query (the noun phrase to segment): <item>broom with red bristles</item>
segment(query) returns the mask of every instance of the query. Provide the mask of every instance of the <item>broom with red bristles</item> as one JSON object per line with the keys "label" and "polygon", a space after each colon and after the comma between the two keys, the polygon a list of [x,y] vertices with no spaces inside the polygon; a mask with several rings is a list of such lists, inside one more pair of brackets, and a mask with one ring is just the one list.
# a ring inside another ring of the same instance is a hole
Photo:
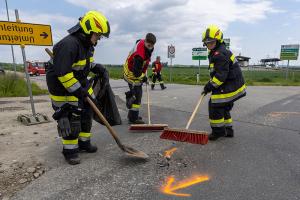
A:
{"label": "broom with red bristles", "polygon": [[151,132],[156,131],[160,131],[164,130],[164,128],[168,127],[168,124],[151,124],[151,120],[150,103],[150,97],[148,85],[146,82],[147,99],[148,118],[148,124],[134,124],[129,127],[129,130],[132,131],[149,131]]}
{"label": "broom with red bristles", "polygon": [[203,100],[204,96],[204,94],[202,94],[190,118],[187,124],[185,129],[169,128],[165,128],[163,132],[160,137],[161,139],[165,139],[183,142],[186,142],[196,144],[200,144],[204,145],[208,143],[208,133],[204,131],[190,130],[188,130],[196,114],[199,107]]}

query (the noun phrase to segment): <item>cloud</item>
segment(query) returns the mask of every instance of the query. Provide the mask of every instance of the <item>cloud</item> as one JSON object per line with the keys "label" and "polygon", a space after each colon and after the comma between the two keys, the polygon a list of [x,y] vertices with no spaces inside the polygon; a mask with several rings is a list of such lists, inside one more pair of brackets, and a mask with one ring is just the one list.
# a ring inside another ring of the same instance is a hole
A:
{"label": "cloud", "polygon": [[[89,1],[85,0],[64,0],[67,2],[83,9],[83,11],[97,9],[104,13],[110,21],[112,31],[109,39],[101,41],[97,48],[96,55],[96,61],[107,63],[120,64],[124,62],[129,51],[132,47],[136,39],[142,38],[148,32],[154,32],[158,39],[155,49],[155,55],[161,55],[166,61],[166,50],[168,45],[172,43],[176,46],[176,56],[175,63],[191,63],[191,50],[193,47],[202,46],[201,39],[202,32],[209,23],[217,24],[225,32],[225,37],[234,37],[232,40],[233,48],[237,50],[241,50],[240,44],[241,40],[234,40],[239,36],[234,36],[226,35],[226,31],[229,25],[234,22],[249,23],[256,23],[266,18],[269,14],[283,12],[274,8],[272,1],[268,0],[246,0],[242,1],[232,0],[222,0],[224,1],[213,0],[209,1],[205,0],[117,0],[112,1],[100,0]],[[53,35],[54,41],[57,41],[66,35],[66,30],[76,23],[78,18],[83,13],[78,13],[78,16],[65,16],[59,13],[35,13],[34,17],[30,12],[22,11],[20,14],[24,22],[25,21],[40,23],[51,24],[53,29]]]}
{"label": "cloud", "polygon": [[[127,52],[135,40],[144,36],[148,32],[153,32],[158,36],[157,52],[166,56],[165,52],[168,44],[172,43],[176,45],[178,54],[189,54],[182,57],[190,57],[190,52],[192,47],[201,45],[201,35],[206,26],[211,23],[219,25],[225,32],[230,23],[236,22],[249,23],[255,23],[266,18],[268,14],[281,12],[283,11],[273,8],[273,1],[265,0],[250,0],[242,1],[228,0],[218,1],[196,0],[145,0],[141,1],[135,0],[115,0],[110,2],[102,0],[95,1],[77,0],[65,0],[70,3],[86,9],[92,9],[97,8],[105,14],[114,28],[109,39],[115,42],[123,40],[122,44],[129,46]],[[237,43],[235,49],[240,50]],[[184,62],[184,60],[178,59],[179,62]]]}

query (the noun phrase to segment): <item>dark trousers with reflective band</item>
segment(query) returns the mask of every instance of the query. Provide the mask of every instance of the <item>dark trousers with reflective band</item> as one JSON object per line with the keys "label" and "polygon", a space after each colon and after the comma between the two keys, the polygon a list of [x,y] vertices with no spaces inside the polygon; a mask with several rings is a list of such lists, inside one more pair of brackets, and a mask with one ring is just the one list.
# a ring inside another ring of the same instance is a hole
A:
{"label": "dark trousers with reflective band", "polygon": [[[70,156],[70,157],[74,154],[78,153],[80,147],[84,147],[90,145],[91,132],[92,122],[92,115],[93,113],[91,108],[86,102],[82,102],[80,106],[82,110],[78,116],[78,111],[74,112],[76,111],[70,107],[68,117],[70,123],[71,129],[71,133],[69,136],[65,137],[62,138],[63,149],[63,153],[66,157]],[[54,109],[59,109],[54,107],[53,105]],[[75,114],[71,113],[76,113],[76,116]]]}
{"label": "dark trousers with reflective band", "polygon": [[83,108],[81,116],[81,131],[79,134],[79,147],[83,147],[91,145],[90,144],[91,135],[92,121],[93,113],[92,109],[88,103],[86,102],[83,103]]}
{"label": "dark trousers with reflective band", "polygon": [[143,90],[142,89],[142,85],[136,86],[133,85],[129,83],[129,89],[132,96],[135,96],[135,100],[132,105],[130,109],[129,108],[128,116],[128,120],[132,122],[136,121],[138,119],[139,115],[139,111],[141,106],[141,102]]}
{"label": "dark trousers with reflective band", "polygon": [[234,104],[233,103],[229,103],[220,105],[216,104],[212,104],[210,99],[209,104],[209,115],[210,123],[212,130],[213,133],[216,134],[222,134],[220,135],[226,134],[226,130],[231,131],[232,129],[232,124],[233,120],[232,120],[230,112],[232,109]]}
{"label": "dark trousers with reflective band", "polygon": [[155,86],[156,79],[157,80],[158,80],[160,84],[161,88],[164,88],[164,83],[162,79],[162,77],[160,73],[155,74],[157,75],[153,74],[152,79],[153,85],[152,83],[152,88],[156,87]]}

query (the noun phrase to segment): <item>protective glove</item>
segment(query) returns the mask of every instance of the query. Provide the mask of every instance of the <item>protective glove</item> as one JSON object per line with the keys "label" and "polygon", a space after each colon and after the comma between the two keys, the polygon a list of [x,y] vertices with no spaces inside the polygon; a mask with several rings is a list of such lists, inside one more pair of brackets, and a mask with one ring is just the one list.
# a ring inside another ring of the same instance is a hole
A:
{"label": "protective glove", "polygon": [[148,84],[148,78],[149,77],[145,76],[142,78],[142,82]]}
{"label": "protective glove", "polygon": [[57,127],[59,136],[62,137],[66,137],[70,135],[71,133],[71,128],[69,120],[67,116],[65,116],[61,117],[61,118],[57,120],[58,124]]}
{"label": "protective glove", "polygon": [[201,94],[204,95],[206,95],[212,91],[214,87],[213,86],[209,81],[204,87],[204,88]]}
{"label": "protective glove", "polygon": [[73,92],[74,96],[81,100],[86,99],[84,98],[88,96],[88,87],[85,88],[81,87],[80,88]]}

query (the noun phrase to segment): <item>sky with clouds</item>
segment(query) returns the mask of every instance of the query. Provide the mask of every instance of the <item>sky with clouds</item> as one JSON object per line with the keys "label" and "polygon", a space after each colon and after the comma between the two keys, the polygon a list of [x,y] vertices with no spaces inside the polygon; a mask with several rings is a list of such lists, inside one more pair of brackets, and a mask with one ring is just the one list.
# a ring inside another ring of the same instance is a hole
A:
{"label": "sky with clouds", "polygon": [[[111,1],[101,0],[7,0],[11,20],[15,21],[14,9],[18,9],[22,22],[48,24],[52,25],[53,39],[55,43],[67,35],[66,30],[76,24],[79,17],[89,10],[100,10],[108,19],[111,26],[111,33],[110,38],[101,40],[96,49],[95,60],[100,63],[109,64],[123,64],[130,50],[137,39],[144,37],[147,32],[153,32],[158,39],[153,56],[160,55],[163,61],[167,61],[167,46],[172,43],[176,48],[176,57],[172,62],[176,64],[192,64],[197,65],[197,61],[191,61],[192,48],[202,46],[201,35],[207,25],[216,24],[223,30],[225,38],[231,38],[231,49],[236,55],[240,54],[251,57],[251,63],[257,63],[261,58],[270,57],[279,57],[281,44],[300,44],[300,0],[209,0],[117,0]],[[27,46],[26,50],[27,60],[44,60],[48,59],[43,47]],[[12,58],[9,46],[0,46],[0,62],[11,62]],[[6,21],[5,0],[0,0],[0,21]],[[15,45],[16,59],[19,64],[22,60],[20,48]],[[291,62],[292,65],[300,65],[300,60]]]}

